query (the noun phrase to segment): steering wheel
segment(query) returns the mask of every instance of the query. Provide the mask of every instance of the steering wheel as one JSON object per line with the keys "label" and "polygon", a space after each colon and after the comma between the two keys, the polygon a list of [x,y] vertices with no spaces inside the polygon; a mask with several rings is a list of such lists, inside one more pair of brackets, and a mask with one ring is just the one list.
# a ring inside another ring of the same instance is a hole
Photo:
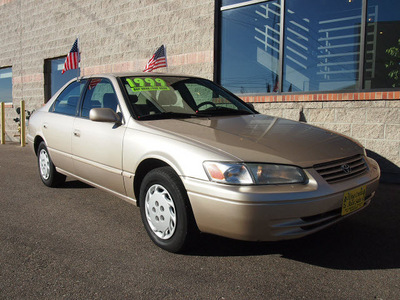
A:
{"label": "steering wheel", "polygon": [[203,106],[208,105],[210,105],[214,107],[212,108],[217,108],[217,106],[215,105],[216,104],[210,101],[206,101],[202,103],[197,106],[197,110],[198,109]]}

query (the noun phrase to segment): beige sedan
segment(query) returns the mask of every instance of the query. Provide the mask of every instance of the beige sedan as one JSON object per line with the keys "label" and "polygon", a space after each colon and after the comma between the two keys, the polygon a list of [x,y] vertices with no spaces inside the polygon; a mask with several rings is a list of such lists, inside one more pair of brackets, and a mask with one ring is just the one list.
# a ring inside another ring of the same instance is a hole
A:
{"label": "beige sedan", "polygon": [[111,193],[140,207],[143,224],[153,242],[162,248],[172,252],[183,251],[200,231],[236,239],[254,241],[268,241],[298,238],[320,230],[364,208],[369,204],[377,189],[380,173],[377,163],[366,156],[364,148],[357,142],[340,134],[306,124],[260,114],[231,93],[207,80],[195,77],[137,73],[139,74],[99,75],[72,80],[57,92],[47,104],[32,115],[29,122],[28,141],[37,157],[40,177],[45,185],[52,187],[63,183],[67,175]]}

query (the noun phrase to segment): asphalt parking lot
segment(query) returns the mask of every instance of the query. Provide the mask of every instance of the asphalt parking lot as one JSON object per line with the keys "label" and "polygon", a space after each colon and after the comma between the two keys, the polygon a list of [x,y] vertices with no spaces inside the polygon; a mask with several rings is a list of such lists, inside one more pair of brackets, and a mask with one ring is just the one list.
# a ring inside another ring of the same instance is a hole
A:
{"label": "asphalt parking lot", "polygon": [[236,241],[203,234],[196,248],[185,254],[172,254],[155,247],[147,236],[141,223],[139,210],[134,206],[104,192],[71,179],[61,188],[53,189],[43,186],[37,173],[36,159],[28,147],[22,148],[15,144],[0,145],[0,299],[239,299],[400,299],[400,185],[381,184],[373,203],[363,211],[326,230],[299,240],[270,243],[253,243]]}

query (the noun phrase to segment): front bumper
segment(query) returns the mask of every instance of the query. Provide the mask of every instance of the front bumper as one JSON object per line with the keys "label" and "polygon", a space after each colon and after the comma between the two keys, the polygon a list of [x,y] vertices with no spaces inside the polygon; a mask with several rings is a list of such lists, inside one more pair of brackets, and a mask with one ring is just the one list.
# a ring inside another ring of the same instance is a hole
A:
{"label": "front bumper", "polygon": [[[312,169],[305,170],[310,180],[307,185],[257,186],[236,186],[220,184],[188,178],[182,178],[187,190],[196,222],[200,231],[241,240],[256,241],[271,241],[298,238],[318,231],[366,207],[370,202],[374,195],[379,183],[380,170],[375,161],[369,159],[369,169],[367,173],[347,181],[329,184],[320,177],[317,172]],[[341,210],[344,192],[364,185],[366,186],[365,204],[362,208],[345,216],[341,216]]]}

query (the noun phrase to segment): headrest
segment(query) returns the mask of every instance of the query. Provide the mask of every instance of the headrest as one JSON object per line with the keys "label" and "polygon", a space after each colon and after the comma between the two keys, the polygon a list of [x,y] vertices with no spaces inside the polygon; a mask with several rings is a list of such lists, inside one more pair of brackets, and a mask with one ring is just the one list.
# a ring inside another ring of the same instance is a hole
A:
{"label": "headrest", "polygon": [[118,105],[118,101],[116,95],[113,93],[105,93],[103,96],[103,107],[106,108],[110,108],[115,111],[116,111],[117,105]]}

